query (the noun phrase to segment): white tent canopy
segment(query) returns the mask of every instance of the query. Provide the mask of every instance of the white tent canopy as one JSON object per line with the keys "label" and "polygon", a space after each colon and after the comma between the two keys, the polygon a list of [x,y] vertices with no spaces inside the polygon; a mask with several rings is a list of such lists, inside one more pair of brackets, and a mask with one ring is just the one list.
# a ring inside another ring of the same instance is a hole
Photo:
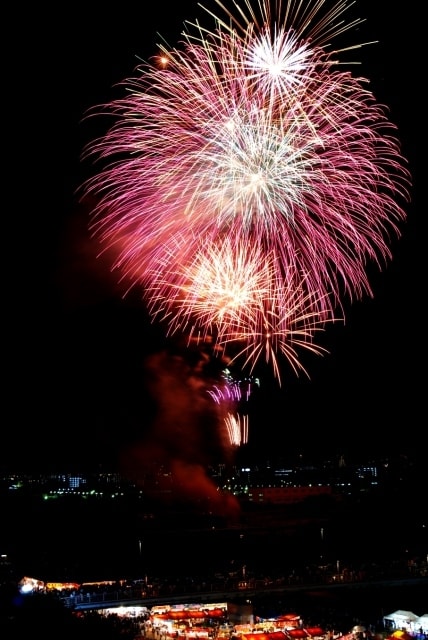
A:
{"label": "white tent canopy", "polygon": [[416,633],[419,633],[422,628],[422,633],[428,634],[428,613],[426,614],[422,614],[424,615],[418,617],[416,621],[412,622],[412,631]]}
{"label": "white tent canopy", "polygon": [[383,621],[385,627],[393,629],[404,629],[407,631],[411,631],[413,628],[413,624],[420,618],[416,614],[410,611],[398,610],[388,615],[384,616]]}

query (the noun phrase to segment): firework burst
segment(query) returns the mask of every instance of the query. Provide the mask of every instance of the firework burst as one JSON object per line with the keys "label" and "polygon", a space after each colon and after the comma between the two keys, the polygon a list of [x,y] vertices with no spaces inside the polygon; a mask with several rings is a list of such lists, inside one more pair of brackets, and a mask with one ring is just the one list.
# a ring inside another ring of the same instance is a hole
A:
{"label": "firework burst", "polygon": [[229,446],[237,447],[248,443],[249,431],[249,416],[245,413],[253,388],[259,385],[259,380],[250,376],[243,379],[235,379],[227,367],[222,373],[222,380],[221,384],[215,385],[207,391],[214,401],[227,436],[227,441]]}
{"label": "firework burst", "polygon": [[[296,348],[305,347],[320,355],[323,350],[313,344],[314,331],[342,315],[342,298],[359,299],[372,293],[366,270],[369,261],[381,268],[391,257],[390,238],[400,236],[400,225],[405,219],[403,205],[409,198],[410,177],[393,124],[388,120],[386,107],[377,103],[365,80],[341,69],[340,50],[332,50],[331,41],[360,22],[341,19],[349,5],[341,0],[322,13],[324,2],[272,2],[260,0],[255,10],[249,2],[222,18],[205,9],[216,21],[212,31],[188,22],[181,49],[161,46],[162,64],[142,63],[125,83],[127,94],[93,113],[110,112],[116,120],[105,136],[90,143],[82,155],[102,162],[101,170],[82,187],[85,194],[96,197],[91,228],[105,246],[116,249],[115,267],[133,284],[142,285],[151,314],[167,321],[170,332],[213,334],[219,346],[238,345],[238,354],[252,370],[263,353],[280,381],[279,355],[285,356],[297,374],[301,367]],[[212,1],[224,11],[219,0]]]}
{"label": "firework burst", "polygon": [[225,424],[229,439],[231,445],[238,447],[248,442],[248,416],[242,416],[230,414],[225,418]]}

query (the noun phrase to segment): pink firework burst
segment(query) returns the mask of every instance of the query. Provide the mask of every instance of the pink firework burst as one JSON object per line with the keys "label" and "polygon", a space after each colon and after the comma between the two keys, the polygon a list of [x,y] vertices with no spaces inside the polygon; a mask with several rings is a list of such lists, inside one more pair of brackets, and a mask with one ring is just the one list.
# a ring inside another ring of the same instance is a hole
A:
{"label": "pink firework burst", "polygon": [[259,382],[257,378],[249,377],[242,379],[235,379],[227,367],[222,373],[222,382],[213,386],[208,392],[214,401],[217,407],[219,416],[228,436],[228,445],[237,446],[248,443],[249,429],[249,419],[247,413],[240,413],[239,410],[243,408],[249,400],[253,387],[258,386]]}
{"label": "pink firework burst", "polygon": [[257,315],[263,305],[263,301],[270,296],[272,279],[276,276],[273,261],[255,244],[250,245],[239,242],[236,246],[227,238],[207,241],[192,257],[179,261],[175,259],[178,242],[164,267],[157,264],[155,270],[146,274],[150,282],[145,291],[149,308],[154,317],[160,316],[168,321],[170,333],[192,329],[192,333],[197,333],[204,336],[221,333],[230,325],[241,326],[247,316]]}
{"label": "pink firework burst", "polygon": [[309,376],[299,357],[300,351],[304,349],[316,355],[323,355],[327,351],[315,342],[315,334],[323,330],[327,322],[319,311],[320,301],[317,296],[305,290],[304,279],[299,283],[290,276],[288,283],[272,281],[271,294],[263,298],[257,312],[241,318],[239,324],[230,323],[221,328],[217,337],[218,344],[224,348],[234,346],[236,350],[230,361],[230,365],[245,358],[244,367],[249,366],[252,373],[257,362],[264,357],[265,363],[270,363],[277,379],[281,382],[279,355],[284,356],[296,374],[302,372]]}
{"label": "pink firework burst", "polygon": [[[244,344],[238,351],[252,369],[263,353],[280,379],[277,355],[284,354],[296,372],[301,368],[295,346],[323,352],[313,344],[313,332],[342,313],[342,298],[359,299],[372,293],[366,269],[369,261],[381,268],[391,257],[390,238],[400,236],[400,224],[407,218],[402,205],[409,200],[410,175],[386,107],[377,103],[365,80],[342,69],[339,50],[333,50],[330,41],[361,21],[346,22],[341,18],[350,5],[340,0],[324,13],[324,1],[275,3],[261,0],[254,9],[251,3],[222,19],[206,9],[216,21],[213,31],[188,23],[181,49],[161,47],[163,66],[143,62],[125,83],[126,95],[93,112],[111,112],[115,122],[103,137],[90,143],[82,155],[100,161],[100,171],[83,186],[84,194],[94,196],[97,203],[93,211],[92,230],[105,246],[116,249],[115,267],[132,283],[143,286],[152,316],[167,319],[169,330],[215,332],[218,344]],[[213,0],[223,10],[221,1]]]}
{"label": "pink firework burst", "polygon": [[[313,292],[308,292],[302,274],[296,274],[291,269],[278,280],[275,259],[255,245],[240,243],[234,247],[227,236],[223,244],[207,243],[203,252],[199,251],[192,260],[180,262],[175,270],[157,268],[150,278],[153,284],[147,287],[145,294],[149,301],[149,308],[154,316],[168,323],[168,333],[188,333],[189,339],[197,335],[203,340],[210,339],[232,363],[244,357],[252,372],[260,358],[271,364],[277,378],[281,380],[277,353],[286,357],[296,373],[301,369],[307,373],[299,361],[297,349],[305,348],[320,356],[324,349],[314,344],[314,334],[322,329],[328,320],[324,317],[322,300]],[[168,264],[176,264],[172,259]]]}

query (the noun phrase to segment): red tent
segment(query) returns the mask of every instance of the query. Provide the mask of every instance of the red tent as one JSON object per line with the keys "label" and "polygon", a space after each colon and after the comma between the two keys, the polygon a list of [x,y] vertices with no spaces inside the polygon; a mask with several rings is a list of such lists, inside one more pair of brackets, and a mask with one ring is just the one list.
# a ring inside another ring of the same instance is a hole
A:
{"label": "red tent", "polygon": [[316,637],[325,636],[325,632],[321,627],[315,626],[317,627],[306,627],[305,629],[310,636],[312,637]]}
{"label": "red tent", "polygon": [[294,628],[292,629],[288,629],[286,633],[287,633],[287,637],[288,636],[294,640],[298,640],[308,638],[309,634],[306,629],[298,628]]}
{"label": "red tent", "polygon": [[241,636],[243,640],[287,640],[287,637],[285,633],[281,631],[276,631],[272,632],[267,632],[245,633]]}
{"label": "red tent", "polygon": [[284,614],[278,617],[276,621],[278,625],[290,628],[295,628],[300,627],[301,622],[301,618],[298,614],[294,613],[290,613],[288,614]]}

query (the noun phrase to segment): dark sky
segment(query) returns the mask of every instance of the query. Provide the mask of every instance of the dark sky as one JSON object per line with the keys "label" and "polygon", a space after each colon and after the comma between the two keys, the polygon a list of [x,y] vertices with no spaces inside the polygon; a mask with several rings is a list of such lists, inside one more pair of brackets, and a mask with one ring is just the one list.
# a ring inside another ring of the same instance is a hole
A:
{"label": "dark sky", "polygon": [[[79,205],[75,192],[89,169],[79,161],[83,146],[95,133],[82,119],[86,109],[113,96],[112,85],[131,75],[139,59],[157,53],[158,32],[176,46],[184,21],[196,15],[196,2],[169,0],[161,3],[123,2],[118,4],[63,2],[58,9],[37,4],[8,17],[11,42],[4,64],[4,131],[7,142],[4,217],[7,221],[4,239],[5,259],[4,398],[0,464],[21,465],[81,464],[95,467],[103,462],[137,458],[141,451],[175,453],[204,465],[223,446],[206,401],[205,371],[201,375],[198,355],[175,345],[164,353],[164,331],[150,324],[138,290],[125,298],[107,259],[95,257],[99,248],[87,232],[88,211]],[[347,312],[347,323],[329,328],[323,339],[330,355],[308,358],[309,380],[284,371],[281,390],[268,371],[259,371],[261,386],[252,398],[249,448],[262,456],[303,452],[311,455],[422,451],[426,421],[425,388],[426,349],[424,304],[425,272],[421,194],[423,102],[416,73],[420,53],[422,15],[415,0],[393,8],[389,0],[361,0],[355,13],[368,20],[352,38],[379,42],[354,55],[364,62],[358,73],[370,79],[377,101],[388,104],[413,175],[412,199],[400,241],[392,242],[393,260],[381,274],[374,270],[371,279],[375,297],[355,303]]]}

